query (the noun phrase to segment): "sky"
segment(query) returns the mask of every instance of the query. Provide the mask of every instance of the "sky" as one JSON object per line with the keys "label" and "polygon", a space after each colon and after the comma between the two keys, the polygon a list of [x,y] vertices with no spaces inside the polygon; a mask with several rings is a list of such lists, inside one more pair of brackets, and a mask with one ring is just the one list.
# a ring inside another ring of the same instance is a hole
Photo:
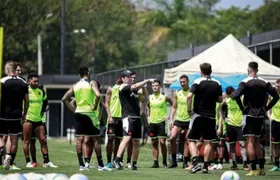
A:
{"label": "sky", "polygon": [[221,8],[226,9],[230,7],[231,6],[237,6],[243,8],[247,6],[248,4],[250,7],[250,9],[255,9],[259,7],[263,4],[263,0],[222,0],[217,4],[216,8]]}

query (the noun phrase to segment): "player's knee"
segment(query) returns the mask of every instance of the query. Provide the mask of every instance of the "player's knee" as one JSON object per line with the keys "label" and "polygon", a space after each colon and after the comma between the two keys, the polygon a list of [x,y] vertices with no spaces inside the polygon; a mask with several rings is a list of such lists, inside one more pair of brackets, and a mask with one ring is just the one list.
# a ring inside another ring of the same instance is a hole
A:
{"label": "player's knee", "polygon": [[40,140],[41,144],[46,144],[47,142],[47,137],[45,136],[43,137],[41,137]]}

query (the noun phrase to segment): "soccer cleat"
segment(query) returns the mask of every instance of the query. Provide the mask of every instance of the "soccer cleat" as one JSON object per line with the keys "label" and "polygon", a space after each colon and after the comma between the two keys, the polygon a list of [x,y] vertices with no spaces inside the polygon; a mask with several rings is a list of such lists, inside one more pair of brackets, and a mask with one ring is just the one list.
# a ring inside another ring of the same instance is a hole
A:
{"label": "soccer cleat", "polygon": [[238,167],[235,163],[233,166],[232,165],[230,169],[233,170],[238,170]]}
{"label": "soccer cleat", "polygon": [[49,163],[43,163],[43,167],[45,168],[49,167],[53,168],[57,168],[58,166],[55,165],[51,162],[47,162]]}
{"label": "soccer cleat", "polygon": [[34,167],[31,162],[27,162],[29,163],[26,163],[26,168],[33,168]]}
{"label": "soccer cleat", "polygon": [[20,170],[22,169],[18,167],[14,164],[10,166],[10,170]]}
{"label": "soccer cleat", "polygon": [[33,167],[37,167],[39,165],[35,162],[33,162],[32,165]]}
{"label": "soccer cleat", "polygon": [[6,155],[4,161],[3,160],[3,165],[5,170],[9,170],[10,169],[10,165],[11,157],[10,155]]}
{"label": "soccer cleat", "polygon": [[203,169],[202,172],[204,174],[208,174],[209,173],[208,169]]}
{"label": "soccer cleat", "polygon": [[188,165],[185,169],[186,170],[191,170],[193,167],[193,165],[192,164]]}
{"label": "soccer cleat", "polygon": [[131,170],[137,170],[137,166],[136,165],[132,165]]}
{"label": "soccer cleat", "polygon": [[85,163],[85,167],[89,169],[90,168],[94,168],[94,166],[87,162]]}
{"label": "soccer cleat", "polygon": [[222,164],[218,164],[216,169],[218,170],[222,170],[223,168]]}
{"label": "soccer cleat", "polygon": [[243,167],[244,172],[245,171],[249,171],[250,169],[247,164],[244,164]]}
{"label": "soccer cleat", "polygon": [[118,170],[122,170],[123,168],[120,162],[119,162],[115,160],[113,161],[115,162],[113,162],[116,169]]}
{"label": "soccer cleat", "polygon": [[175,168],[179,165],[177,163],[171,162],[168,166],[167,168]]}
{"label": "soccer cleat", "polygon": [[104,167],[98,166],[98,171],[111,171],[112,169],[105,166]]}
{"label": "soccer cleat", "polygon": [[264,176],[265,174],[265,170],[263,169],[259,169],[259,176]]}
{"label": "soccer cleat", "polygon": [[190,172],[193,173],[197,173],[195,172],[201,171],[201,165],[199,164],[195,164],[197,165],[194,165]]}
{"label": "soccer cleat", "polygon": [[268,171],[272,171],[270,172],[274,171],[280,171],[279,167],[275,166],[273,168]]}
{"label": "soccer cleat", "polygon": [[79,171],[88,171],[89,169],[83,166],[80,166]]}
{"label": "soccer cleat", "polygon": [[248,176],[258,176],[259,175],[259,171],[257,170],[252,170],[247,174],[245,175]]}
{"label": "soccer cleat", "polygon": [[218,166],[218,164],[214,164],[213,166],[209,167],[209,170],[216,170]]}
{"label": "soccer cleat", "polygon": [[154,163],[150,168],[159,168],[159,164]]}
{"label": "soccer cleat", "polygon": [[132,167],[131,163],[127,163],[126,166],[126,168],[130,168],[129,169]]}
{"label": "soccer cleat", "polygon": [[113,168],[113,167],[112,163],[107,163],[105,166],[108,168]]}

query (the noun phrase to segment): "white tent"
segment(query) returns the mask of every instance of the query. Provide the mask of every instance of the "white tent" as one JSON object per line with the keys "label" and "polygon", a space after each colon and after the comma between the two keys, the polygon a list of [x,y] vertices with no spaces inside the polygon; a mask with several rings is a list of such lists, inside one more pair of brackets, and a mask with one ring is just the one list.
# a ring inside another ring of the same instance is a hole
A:
{"label": "white tent", "polygon": [[246,47],[237,40],[234,36],[230,34],[225,38],[214,45],[208,49],[187,61],[176,67],[169,69],[165,69],[164,76],[164,84],[170,84],[177,80],[181,74],[189,74],[198,73],[200,70],[199,65],[205,62],[209,62],[212,66],[212,70],[213,74],[222,76],[224,75],[243,74],[247,74],[247,67],[249,62],[254,61],[259,64],[259,70],[258,74],[268,80],[273,82],[280,77],[280,68],[266,62],[257,56]]}

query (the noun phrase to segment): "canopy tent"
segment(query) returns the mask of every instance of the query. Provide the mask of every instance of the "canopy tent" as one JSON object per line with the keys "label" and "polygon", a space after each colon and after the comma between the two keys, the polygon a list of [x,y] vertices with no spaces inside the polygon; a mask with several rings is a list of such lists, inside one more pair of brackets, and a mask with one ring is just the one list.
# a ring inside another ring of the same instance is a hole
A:
{"label": "canopy tent", "polygon": [[171,84],[177,80],[182,74],[188,74],[200,73],[199,64],[206,62],[210,63],[212,66],[213,75],[220,76],[220,77],[230,75],[243,74],[247,74],[247,67],[249,62],[254,61],[259,64],[259,72],[258,74],[268,80],[275,81],[275,79],[279,78],[280,72],[280,68],[268,63],[261,59],[252,52],[246,47],[237,40],[234,36],[230,34],[225,38],[208,49],[187,61],[176,67],[169,69],[165,69],[164,76],[164,84]]}
{"label": "canopy tent", "polygon": [[[211,76],[220,82],[222,87],[223,92],[225,91],[226,87],[231,86],[233,86],[236,90],[240,82],[241,81],[247,77],[248,76],[243,74],[239,74],[237,75],[233,75],[221,77],[222,76]],[[191,86],[193,84],[194,80],[202,76],[198,73],[194,73],[196,74],[192,74],[188,75],[189,79],[189,85]],[[174,90],[178,90],[182,88],[181,87],[179,80],[176,80],[175,82],[170,85],[170,88]]]}

